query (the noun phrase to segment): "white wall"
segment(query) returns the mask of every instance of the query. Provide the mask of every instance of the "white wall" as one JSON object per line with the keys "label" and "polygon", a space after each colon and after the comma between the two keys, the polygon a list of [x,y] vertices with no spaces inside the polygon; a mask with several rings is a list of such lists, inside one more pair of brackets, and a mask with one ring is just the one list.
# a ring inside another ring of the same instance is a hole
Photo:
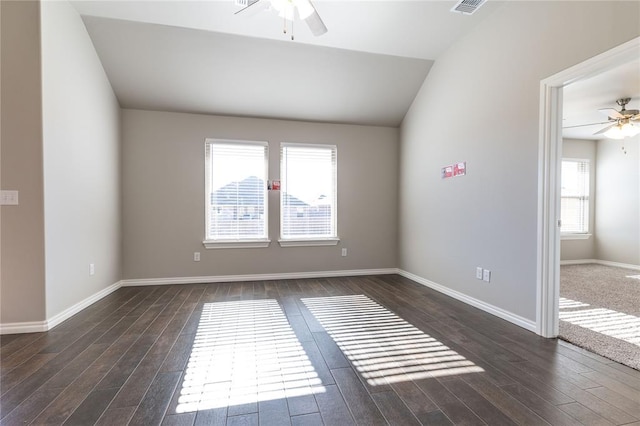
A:
{"label": "white wall", "polygon": [[[41,24],[42,44],[43,134],[44,166],[46,270],[46,302],[47,319],[120,280],[121,273],[120,210],[120,113],[119,106],[79,14],[66,1],[42,2]],[[89,263],[95,263],[95,275],[89,276]]]}
{"label": "white wall", "polygon": [[[398,128],[359,126],[131,110],[123,110],[123,227],[124,279],[133,279],[282,273],[393,268],[397,267],[397,212]],[[325,143],[337,145],[338,167],[338,233],[341,240],[338,246],[281,248],[277,242],[279,235],[279,192],[269,192],[269,235],[272,241],[269,248],[251,249],[205,249],[202,244],[205,224],[204,207],[204,138],[224,138],[269,141],[269,179],[279,179],[279,142]],[[193,254],[201,251],[201,262],[193,262]],[[348,248],[348,256],[343,258],[340,254],[342,246]]]}
{"label": "white wall", "polygon": [[597,142],[597,166],[598,172],[596,178],[596,259],[639,266],[640,262],[640,136],[624,140],[602,140]]}
{"label": "white wall", "polygon": [[2,189],[19,191],[19,206],[1,206],[2,217],[1,227],[0,324],[5,325],[14,323],[43,321],[45,317],[45,283],[43,181],[42,170],[42,128],[41,123],[42,107],[40,47],[40,6],[39,2],[17,1],[0,1],[1,19],[0,29],[1,53],[1,179]]}
{"label": "white wall", "polygon": [[589,140],[564,139],[562,147],[563,152],[562,157],[572,159],[585,159],[589,160],[590,169],[589,170],[590,176],[589,189],[590,187],[589,212],[589,232],[592,236],[587,239],[565,239],[561,240],[561,260],[572,260],[595,259],[595,235],[597,232],[595,228],[596,207],[596,199],[597,195],[595,190],[596,186],[597,167],[596,154],[596,141]]}
{"label": "white wall", "polygon": [[[638,2],[508,2],[474,30],[437,59],[401,127],[399,242],[400,267],[404,270],[531,321],[535,321],[536,303],[537,248],[539,87],[541,80],[637,36],[640,32]],[[440,168],[455,161],[467,161],[467,176],[449,180],[440,180]],[[475,280],[475,266],[482,266],[493,271],[491,284]]]}

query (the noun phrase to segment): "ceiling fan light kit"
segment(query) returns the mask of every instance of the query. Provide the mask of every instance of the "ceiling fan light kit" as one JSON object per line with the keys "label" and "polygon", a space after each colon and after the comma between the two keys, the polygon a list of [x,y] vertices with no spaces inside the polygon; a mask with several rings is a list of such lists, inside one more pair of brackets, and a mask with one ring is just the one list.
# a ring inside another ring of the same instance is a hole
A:
{"label": "ceiling fan light kit", "polygon": [[278,12],[278,16],[287,20],[292,21],[295,19],[295,15],[296,9],[301,20],[304,20],[310,16],[315,10],[309,1],[310,0],[271,0],[271,6]]}
{"label": "ceiling fan light kit", "polygon": [[593,134],[597,135],[601,134],[610,139],[622,139],[635,136],[640,133],[640,127],[634,123],[640,120],[640,111],[636,110],[627,110],[626,105],[630,102],[631,98],[621,98],[615,102],[621,107],[620,111],[610,108],[601,109],[598,111],[608,116],[609,121],[614,123]]}
{"label": "ceiling fan light kit", "polygon": [[607,138],[614,139],[623,139],[627,137],[632,137],[640,133],[640,128],[634,125],[627,120],[624,123],[616,124],[612,127],[611,127],[603,133]]}
{"label": "ceiling fan light kit", "polygon": [[284,28],[283,32],[287,34],[287,22],[291,22],[291,39],[294,40],[293,31],[293,23],[297,18],[306,22],[311,32],[315,36],[319,36],[327,32],[327,28],[314,7],[310,0],[235,0],[236,4],[243,7],[234,14],[240,13],[259,3],[263,5],[270,4],[264,7],[277,12],[278,16],[284,20]]}

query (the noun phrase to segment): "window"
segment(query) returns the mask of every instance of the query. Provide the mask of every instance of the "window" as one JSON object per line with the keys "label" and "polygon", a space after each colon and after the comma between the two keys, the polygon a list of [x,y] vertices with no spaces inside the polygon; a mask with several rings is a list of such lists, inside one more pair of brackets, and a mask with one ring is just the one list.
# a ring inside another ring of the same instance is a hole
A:
{"label": "window", "polygon": [[565,159],[562,161],[561,176],[561,233],[570,234],[586,234],[589,230],[589,160],[571,160]]}
{"label": "window", "polygon": [[206,236],[204,243],[207,248],[252,247],[268,247],[266,188],[268,148],[267,143],[207,139],[205,153],[206,162],[205,169],[206,176],[205,195]]}
{"label": "window", "polygon": [[309,145],[282,143],[281,148],[281,235],[280,245],[284,246],[307,245],[335,245],[339,240],[337,236],[336,214],[337,184],[337,150],[335,146],[329,145]]}

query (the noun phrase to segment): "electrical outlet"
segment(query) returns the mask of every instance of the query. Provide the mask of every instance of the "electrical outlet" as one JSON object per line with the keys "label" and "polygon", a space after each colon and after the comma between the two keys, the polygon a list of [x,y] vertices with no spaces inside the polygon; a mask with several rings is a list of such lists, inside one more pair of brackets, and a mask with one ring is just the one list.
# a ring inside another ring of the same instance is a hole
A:
{"label": "electrical outlet", "polygon": [[477,267],[476,270],[476,277],[478,280],[482,280],[483,278],[483,268],[481,267]]}
{"label": "electrical outlet", "polygon": [[347,248],[343,248],[342,247],[341,256],[346,257],[347,255]]}
{"label": "electrical outlet", "polygon": [[89,264],[89,275],[95,275],[95,265],[96,264],[93,263]]}
{"label": "electrical outlet", "polygon": [[195,262],[199,262],[200,260],[200,252],[194,252],[194,256],[193,259]]}
{"label": "electrical outlet", "polygon": [[491,276],[491,271],[486,269],[484,269],[483,272],[483,278],[482,276],[483,281],[488,282],[490,282]]}
{"label": "electrical outlet", "polygon": [[1,190],[0,193],[0,205],[18,205],[19,203],[19,192],[14,190]]}

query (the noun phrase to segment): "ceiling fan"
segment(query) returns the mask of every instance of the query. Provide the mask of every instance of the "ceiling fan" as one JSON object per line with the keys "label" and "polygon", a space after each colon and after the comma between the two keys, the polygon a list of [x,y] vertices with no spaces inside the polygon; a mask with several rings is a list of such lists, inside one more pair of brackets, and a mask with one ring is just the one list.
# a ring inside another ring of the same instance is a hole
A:
{"label": "ceiling fan", "polygon": [[287,34],[287,22],[291,22],[291,39],[294,40],[293,31],[293,23],[297,18],[306,22],[313,35],[318,36],[325,34],[328,30],[310,0],[236,0],[236,4],[242,6],[243,8],[234,13],[237,14],[247,11],[259,12],[260,10],[270,9],[276,12],[284,21],[284,33]]}
{"label": "ceiling fan", "polygon": [[612,108],[605,108],[597,110],[606,115],[609,121],[564,127],[570,128],[590,126],[602,124],[609,124],[593,135],[602,135],[608,138],[615,139],[621,139],[634,136],[640,133],[640,111],[635,109],[626,110],[626,105],[630,102],[631,98],[622,98],[615,101],[621,108],[619,111]]}
{"label": "ceiling fan", "polygon": [[640,110],[627,110],[626,105],[630,102],[631,98],[621,98],[615,102],[621,107],[620,111],[610,108],[599,109],[599,111],[607,116],[609,121],[613,123],[593,134],[596,135],[604,134],[603,135],[613,139],[621,139],[625,137],[630,137],[640,133]]}

